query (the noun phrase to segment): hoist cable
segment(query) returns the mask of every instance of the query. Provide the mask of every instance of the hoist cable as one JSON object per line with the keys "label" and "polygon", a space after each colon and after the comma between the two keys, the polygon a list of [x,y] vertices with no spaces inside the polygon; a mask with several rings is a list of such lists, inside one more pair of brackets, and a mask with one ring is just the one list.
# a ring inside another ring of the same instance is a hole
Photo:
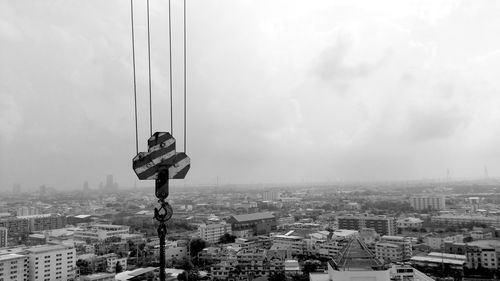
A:
{"label": "hoist cable", "polygon": [[186,72],[187,74],[186,65],[186,14],[186,0],[184,0],[183,3],[184,4],[183,9],[183,34],[184,38],[183,47],[184,47],[183,51],[184,59],[184,152],[186,152],[187,134],[187,130],[186,126],[187,122],[186,120],[187,112],[187,83]]}
{"label": "hoist cable", "polygon": [[136,73],[135,52],[135,46],[134,27],[134,23],[133,0],[130,1],[131,5],[131,23],[132,45],[132,51],[133,71],[133,75],[134,97],[135,119],[135,124],[136,154],[138,154],[138,122],[137,101],[137,94]]}
{"label": "hoist cable", "polygon": [[168,3],[168,8],[169,28],[169,61],[170,71],[169,75],[170,81],[170,132],[173,136],[173,92],[172,87],[173,89],[172,82],[172,46],[171,33],[172,35],[171,29],[172,31],[171,24],[171,0],[169,0]]}
{"label": "hoist cable", "polygon": [[152,113],[152,94],[151,69],[151,56],[150,29],[150,0],[147,0],[147,24],[148,44],[148,66],[149,86],[149,109],[150,117],[150,135],[152,135],[152,124],[153,120]]}

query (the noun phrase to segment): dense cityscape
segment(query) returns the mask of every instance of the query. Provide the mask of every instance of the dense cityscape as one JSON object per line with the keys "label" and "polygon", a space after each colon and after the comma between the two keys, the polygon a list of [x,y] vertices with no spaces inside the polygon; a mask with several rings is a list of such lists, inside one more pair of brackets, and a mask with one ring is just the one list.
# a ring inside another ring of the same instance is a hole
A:
{"label": "dense cityscape", "polygon": [[[472,181],[432,181],[278,185],[274,186],[230,185],[174,188],[170,202],[174,209],[173,219],[169,221],[166,249],[167,277],[172,280],[345,280],[345,274],[378,276],[382,280],[461,280],[492,279],[500,276],[500,195],[497,191],[500,181],[487,179]],[[20,185],[13,186],[11,192],[2,194],[0,226],[0,272],[2,280],[80,280],[84,281],[127,280],[154,280],[158,277],[159,242],[156,230],[157,223],[153,218],[154,195],[151,188],[120,189],[112,175],[107,175],[106,182],[92,190],[86,182],[81,190],[61,191],[41,185],[36,192],[25,192]]]}
{"label": "dense cityscape", "polygon": [[68,0],[0,0],[0,281],[475,281],[500,280],[500,10],[500,1],[444,0],[271,0],[114,0],[96,1]]}

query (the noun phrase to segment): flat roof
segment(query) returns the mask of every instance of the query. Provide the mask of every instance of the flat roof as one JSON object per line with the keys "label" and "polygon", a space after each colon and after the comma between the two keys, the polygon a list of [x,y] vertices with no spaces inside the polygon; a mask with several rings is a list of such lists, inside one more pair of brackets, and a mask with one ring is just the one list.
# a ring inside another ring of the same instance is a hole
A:
{"label": "flat roof", "polygon": [[266,219],[274,219],[275,217],[272,213],[268,212],[263,212],[259,213],[255,213],[239,215],[232,215],[233,218],[239,222],[250,221]]}
{"label": "flat roof", "polygon": [[415,256],[410,259],[412,261],[417,261],[439,263],[446,263],[456,265],[463,265],[467,262],[465,260],[461,260],[445,258],[428,256]]}
{"label": "flat roof", "polygon": [[453,259],[466,260],[466,256],[464,255],[451,254],[435,252],[432,252],[428,254],[428,256],[441,257],[443,257]]}
{"label": "flat roof", "polygon": [[56,244],[52,244],[54,245],[49,245],[35,246],[27,249],[28,252],[37,253],[45,252],[49,251],[60,250],[65,250],[70,249],[70,247],[62,245]]}
{"label": "flat roof", "polygon": [[0,255],[0,261],[4,261],[16,259],[22,258],[26,257],[23,255],[15,254],[11,253],[13,254],[8,254]]}

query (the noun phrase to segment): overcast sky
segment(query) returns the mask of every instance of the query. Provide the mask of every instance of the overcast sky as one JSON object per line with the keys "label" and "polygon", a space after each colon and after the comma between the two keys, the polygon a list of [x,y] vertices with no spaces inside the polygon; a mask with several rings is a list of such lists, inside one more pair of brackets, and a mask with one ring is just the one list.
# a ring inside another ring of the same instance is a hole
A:
{"label": "overcast sky", "polygon": [[[500,1],[383,1],[207,0],[188,0],[188,121],[187,154],[191,157],[192,167],[186,179],[186,184],[215,183],[217,175],[221,183],[247,183],[444,178],[448,168],[452,177],[481,178],[487,165],[490,176],[498,176],[500,170]],[[0,0],[0,188],[10,189],[15,182],[27,189],[44,184],[58,188],[80,188],[86,179],[93,189],[111,173],[121,186],[133,186],[136,177],[131,168],[131,160],[135,155],[135,143],[130,14],[130,2],[121,0],[59,0],[47,1],[25,0]],[[170,131],[169,109],[168,12],[167,1],[151,0],[153,131]],[[146,141],[149,136],[145,0],[135,0],[139,113],[139,151],[147,151]],[[172,0],[174,75],[174,135],[182,152],[182,1]]]}

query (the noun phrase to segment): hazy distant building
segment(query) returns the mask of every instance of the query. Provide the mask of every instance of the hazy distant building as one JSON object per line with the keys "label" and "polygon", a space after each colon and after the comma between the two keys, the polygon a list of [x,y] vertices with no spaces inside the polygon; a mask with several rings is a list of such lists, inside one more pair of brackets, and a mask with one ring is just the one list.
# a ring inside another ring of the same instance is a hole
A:
{"label": "hazy distant building", "polygon": [[89,191],[89,186],[88,181],[85,181],[83,184],[83,191]]}
{"label": "hazy distant building", "polygon": [[117,189],[118,189],[118,185],[115,181],[114,183],[113,175],[107,175],[106,178],[106,182],[103,188],[107,191],[113,191]]}
{"label": "hazy distant building", "polygon": [[383,235],[394,235],[396,232],[396,222],[393,217],[381,216],[351,215],[341,216],[337,217],[338,223],[338,228],[341,229],[356,230],[360,231],[364,228],[371,228],[375,230],[378,234]]}
{"label": "hazy distant building", "polygon": [[500,216],[492,216],[470,215],[461,215],[445,214],[447,215],[432,216],[430,220],[434,223],[450,226],[462,226],[466,225],[475,224],[479,225],[483,224],[487,226],[500,227]]}
{"label": "hazy distant building", "polygon": [[0,227],[0,248],[7,247],[8,245],[8,229],[5,227]]}
{"label": "hazy distant building", "polygon": [[22,191],[21,186],[20,184],[14,184],[12,188],[12,193],[13,195],[17,195],[21,194]]}
{"label": "hazy distant building", "polygon": [[231,225],[224,222],[220,222],[222,223],[205,224],[201,224],[198,229],[198,233],[201,239],[211,243],[217,243],[222,236],[227,233],[232,234],[231,227]]}
{"label": "hazy distant building", "polygon": [[39,231],[57,229],[63,228],[67,225],[67,220],[66,216],[58,214],[43,214],[41,215],[37,215],[22,217],[28,219],[30,223],[30,231]]}
{"label": "hazy distant building", "polygon": [[29,206],[24,206],[20,207],[16,210],[17,216],[26,216],[37,215],[39,214],[39,210],[35,207]]}
{"label": "hazy distant building", "polygon": [[266,212],[261,213],[255,213],[239,215],[233,215],[226,221],[231,224],[231,228],[234,235],[238,237],[247,237],[255,235],[260,235],[269,234],[272,230],[276,230],[277,226],[276,217],[272,213]]}
{"label": "hazy distant building", "polygon": [[445,196],[443,195],[421,195],[419,196],[414,196],[410,197],[410,206],[416,210],[441,210],[445,209]]}
{"label": "hazy distant building", "polygon": [[278,200],[280,195],[278,191],[274,190],[270,190],[272,191],[267,191],[263,192],[263,201],[274,201]]}

